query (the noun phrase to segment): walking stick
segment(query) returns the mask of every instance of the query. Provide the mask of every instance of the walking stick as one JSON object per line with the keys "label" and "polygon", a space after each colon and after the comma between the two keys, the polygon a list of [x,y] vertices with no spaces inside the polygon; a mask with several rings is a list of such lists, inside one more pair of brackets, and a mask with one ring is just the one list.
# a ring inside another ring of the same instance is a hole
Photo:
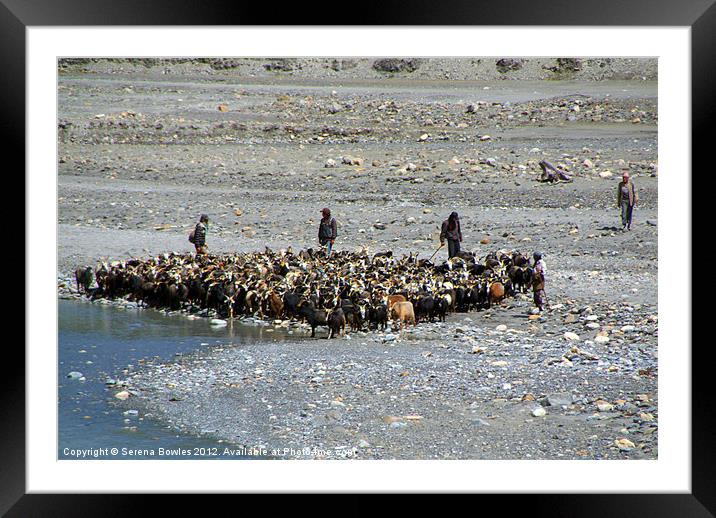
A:
{"label": "walking stick", "polygon": [[440,245],[428,260],[429,261],[433,260],[432,259],[436,254],[436,253],[445,245],[441,243]]}

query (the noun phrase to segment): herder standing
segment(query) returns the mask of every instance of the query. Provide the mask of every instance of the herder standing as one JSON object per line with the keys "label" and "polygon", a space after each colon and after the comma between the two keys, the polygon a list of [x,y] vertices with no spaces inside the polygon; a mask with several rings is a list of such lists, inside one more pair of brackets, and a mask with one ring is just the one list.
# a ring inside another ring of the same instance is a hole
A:
{"label": "herder standing", "polygon": [[540,312],[544,312],[545,297],[546,299],[545,288],[545,280],[546,268],[541,252],[535,252],[533,255],[535,263],[533,270],[532,285],[534,296],[534,303]]}
{"label": "herder standing", "polygon": [[320,245],[327,248],[327,255],[330,256],[334,242],[337,236],[337,224],[335,218],[331,218],[331,212],[329,208],[323,208],[321,212],[322,214],[322,218],[319,225],[318,237]]}
{"label": "herder standing", "polygon": [[460,251],[460,242],[462,241],[462,237],[459,217],[457,212],[452,212],[447,220],[442,223],[440,238],[441,246],[443,246],[446,238],[448,242],[448,257],[451,258],[457,255]]}
{"label": "herder standing", "polygon": [[197,256],[198,255],[203,255],[208,252],[208,248],[206,244],[206,236],[208,229],[209,220],[208,215],[202,214],[199,221],[196,225],[194,231],[190,235],[190,240],[195,246]]}
{"label": "herder standing", "polygon": [[621,210],[622,231],[631,230],[633,208],[636,204],[638,200],[638,196],[634,184],[630,180],[630,176],[628,172],[624,172],[623,176],[618,188],[618,198],[617,200],[618,206]]}

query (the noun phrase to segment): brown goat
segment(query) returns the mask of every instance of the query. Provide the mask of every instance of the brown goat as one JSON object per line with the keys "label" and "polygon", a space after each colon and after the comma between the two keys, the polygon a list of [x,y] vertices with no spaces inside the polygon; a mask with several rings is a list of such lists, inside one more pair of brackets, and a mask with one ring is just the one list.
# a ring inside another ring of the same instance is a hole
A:
{"label": "brown goat", "polygon": [[405,296],[401,295],[389,295],[387,298],[387,305],[389,310],[392,309],[393,305],[399,302],[406,302],[407,300]]}
{"label": "brown goat", "polygon": [[278,294],[274,292],[270,292],[267,297],[267,312],[272,318],[277,319],[282,317],[284,304],[282,298]]}
{"label": "brown goat", "polygon": [[398,322],[401,336],[403,333],[404,323],[411,322],[415,326],[417,325],[413,305],[411,302],[401,301],[403,302],[395,302],[390,311],[392,319]]}
{"label": "brown goat", "polygon": [[490,285],[489,290],[489,296],[490,304],[497,303],[501,303],[505,296],[505,288],[503,284],[499,282],[495,282]]}

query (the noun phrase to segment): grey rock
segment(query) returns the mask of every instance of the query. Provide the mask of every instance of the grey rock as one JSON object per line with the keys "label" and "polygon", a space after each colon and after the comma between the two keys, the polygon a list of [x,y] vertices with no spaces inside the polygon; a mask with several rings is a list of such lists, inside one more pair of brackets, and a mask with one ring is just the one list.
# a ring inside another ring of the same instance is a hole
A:
{"label": "grey rock", "polygon": [[471,421],[473,425],[482,427],[486,427],[491,426],[489,422],[481,418],[477,417],[472,417]]}
{"label": "grey rock", "polygon": [[550,406],[554,406],[558,407],[571,405],[573,400],[572,399],[572,395],[569,393],[555,393],[547,396],[546,401]]}
{"label": "grey rock", "polygon": [[385,72],[399,73],[402,72],[413,72],[419,68],[422,63],[422,59],[416,58],[402,59],[394,58],[378,59],[373,64],[373,68],[378,71]]}

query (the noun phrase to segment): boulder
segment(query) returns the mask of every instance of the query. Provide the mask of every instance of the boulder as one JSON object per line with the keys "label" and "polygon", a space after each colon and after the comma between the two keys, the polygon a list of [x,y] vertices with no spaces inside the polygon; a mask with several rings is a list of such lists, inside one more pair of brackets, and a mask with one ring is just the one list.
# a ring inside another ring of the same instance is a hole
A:
{"label": "boulder", "polygon": [[523,59],[509,58],[502,58],[496,61],[496,67],[498,71],[503,74],[508,72],[522,69],[524,61]]}
{"label": "boulder", "polygon": [[381,72],[398,73],[402,73],[404,72],[411,73],[418,69],[422,65],[422,60],[418,58],[401,59],[397,58],[386,58],[377,60],[373,64],[373,69]]}

